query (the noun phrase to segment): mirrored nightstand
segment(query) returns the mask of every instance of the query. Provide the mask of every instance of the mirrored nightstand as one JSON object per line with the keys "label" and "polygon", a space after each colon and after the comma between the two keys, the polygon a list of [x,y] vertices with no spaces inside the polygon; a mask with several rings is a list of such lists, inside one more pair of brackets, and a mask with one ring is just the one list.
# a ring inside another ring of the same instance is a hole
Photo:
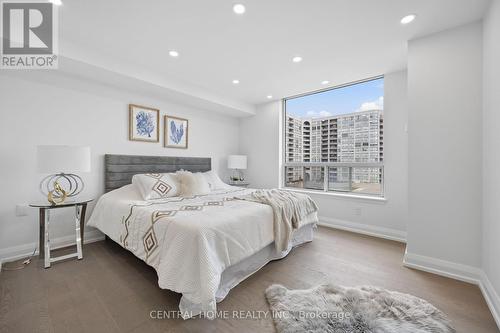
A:
{"label": "mirrored nightstand", "polygon": [[[83,259],[82,245],[84,237],[85,214],[86,212],[87,204],[94,199],[90,199],[88,200],[81,200],[69,201],[56,205],[52,205],[47,202],[40,202],[32,203],[28,206],[39,209],[39,258],[44,260],[44,268],[49,268],[52,262],[63,260],[75,257],[79,259]],[[50,217],[50,211],[54,209],[59,209],[62,208],[73,208],[75,211],[75,236],[77,252],[71,254],[55,257],[51,257],[50,252],[50,239],[49,235]]]}
{"label": "mirrored nightstand", "polygon": [[233,186],[242,187],[247,188],[250,184],[249,182],[245,181],[234,181],[230,180],[227,184]]}

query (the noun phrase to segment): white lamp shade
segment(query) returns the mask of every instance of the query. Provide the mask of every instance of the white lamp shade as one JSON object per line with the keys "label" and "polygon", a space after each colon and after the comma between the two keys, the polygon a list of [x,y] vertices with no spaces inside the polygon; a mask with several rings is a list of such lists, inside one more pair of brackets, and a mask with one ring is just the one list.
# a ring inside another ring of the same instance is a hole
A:
{"label": "white lamp shade", "polygon": [[228,168],[231,169],[247,169],[247,156],[245,155],[231,155],[229,156],[228,157]]}
{"label": "white lamp shade", "polygon": [[51,174],[56,173],[91,172],[91,166],[90,147],[67,146],[59,145],[45,145],[37,147],[37,160],[39,173],[49,173]]}

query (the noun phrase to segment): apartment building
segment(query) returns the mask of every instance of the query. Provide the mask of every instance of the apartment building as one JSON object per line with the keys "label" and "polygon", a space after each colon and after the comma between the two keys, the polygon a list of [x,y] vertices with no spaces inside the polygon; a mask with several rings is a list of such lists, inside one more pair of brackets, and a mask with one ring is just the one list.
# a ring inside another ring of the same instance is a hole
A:
{"label": "apartment building", "polygon": [[[335,116],[316,118],[299,118],[287,115],[286,132],[286,162],[333,162],[366,163],[383,161],[383,110],[370,110]],[[329,168],[329,183],[341,186],[352,178],[353,182],[366,183],[376,183],[380,181],[381,171],[377,168],[353,168],[351,176],[348,168]],[[314,188],[323,189],[324,175],[322,167],[289,167],[286,173],[286,180],[290,187],[305,182],[308,188]]]}
{"label": "apartment building", "polygon": [[[303,162],[303,143],[302,124],[302,120],[298,118],[287,116],[286,127],[286,158],[288,162]],[[293,184],[300,182],[303,178],[303,173],[302,168],[289,168],[286,175],[287,183]]]}

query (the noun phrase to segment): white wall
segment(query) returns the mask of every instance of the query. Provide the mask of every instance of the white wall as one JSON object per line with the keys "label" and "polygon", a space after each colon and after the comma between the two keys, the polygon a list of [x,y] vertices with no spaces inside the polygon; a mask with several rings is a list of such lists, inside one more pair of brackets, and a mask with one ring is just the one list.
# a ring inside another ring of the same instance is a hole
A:
{"label": "white wall", "polygon": [[481,23],[476,23],[415,40],[409,41],[408,68],[409,123],[409,214],[407,250],[409,254],[430,257],[473,267],[480,267],[481,229],[481,157],[481,140],[482,76],[482,34]]}
{"label": "white wall", "polygon": [[279,153],[280,133],[279,123],[281,108],[281,101],[275,101],[257,107],[256,115],[249,117],[240,119],[240,134],[239,139],[240,147],[240,153],[248,156],[248,168],[246,171],[246,179],[251,183],[251,187],[258,188],[274,188],[279,187],[279,178],[278,173],[280,161]]}
{"label": "white wall", "polygon": [[[500,253],[500,171],[500,133],[499,129],[500,119],[500,14],[500,1],[495,0],[484,22],[483,57],[483,83],[484,89],[483,112],[483,245],[482,260],[483,268],[497,294],[500,294],[500,261],[498,257]],[[500,312],[500,302],[497,308]]]}
{"label": "white wall", "polygon": [[[331,223],[338,226],[358,228],[364,231],[371,231],[396,238],[405,238],[407,215],[407,136],[405,130],[407,118],[406,71],[386,74],[385,79],[384,137],[386,203],[356,199],[347,199],[336,196],[317,194],[310,194],[319,206],[319,213],[324,223]],[[240,153],[248,155],[249,169],[247,173],[247,177],[253,187],[275,187],[279,185],[279,162],[280,128],[281,102],[273,102],[258,107],[256,116],[240,119]],[[361,208],[361,216],[355,213]]]}
{"label": "white wall", "polygon": [[[212,157],[212,165],[223,177],[227,177],[226,162],[227,155],[238,153],[238,119],[225,116],[215,113],[174,104],[167,101],[148,98],[128,91],[122,91],[93,82],[79,80],[49,72],[45,75],[36,74],[36,81],[0,75],[0,107],[2,118],[0,122],[0,182],[2,189],[0,193],[0,258],[31,248],[38,237],[38,223],[36,210],[32,209],[27,217],[15,217],[15,204],[25,204],[32,200],[44,198],[38,191],[38,185],[42,175],[37,174],[36,163],[36,146],[42,144],[89,145],[92,151],[92,173],[82,175],[86,183],[86,195],[97,199],[104,189],[103,158],[104,153],[126,154]],[[189,150],[162,148],[162,140],[159,144],[128,141],[128,103],[135,103],[160,108],[161,115],[168,114],[189,118]],[[52,237],[57,238],[73,234],[72,223],[70,212],[57,211],[51,227]]]}

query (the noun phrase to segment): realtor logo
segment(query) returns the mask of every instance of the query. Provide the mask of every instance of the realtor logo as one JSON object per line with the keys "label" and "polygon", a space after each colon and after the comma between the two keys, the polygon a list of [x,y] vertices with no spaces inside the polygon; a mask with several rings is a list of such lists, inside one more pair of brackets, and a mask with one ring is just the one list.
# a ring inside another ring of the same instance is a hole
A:
{"label": "realtor logo", "polygon": [[53,3],[45,1],[33,0],[29,2],[24,2],[12,0],[8,1],[1,1],[1,16],[2,20],[1,29],[2,40],[1,47],[1,59],[0,68],[5,69],[57,69],[57,11]]}

